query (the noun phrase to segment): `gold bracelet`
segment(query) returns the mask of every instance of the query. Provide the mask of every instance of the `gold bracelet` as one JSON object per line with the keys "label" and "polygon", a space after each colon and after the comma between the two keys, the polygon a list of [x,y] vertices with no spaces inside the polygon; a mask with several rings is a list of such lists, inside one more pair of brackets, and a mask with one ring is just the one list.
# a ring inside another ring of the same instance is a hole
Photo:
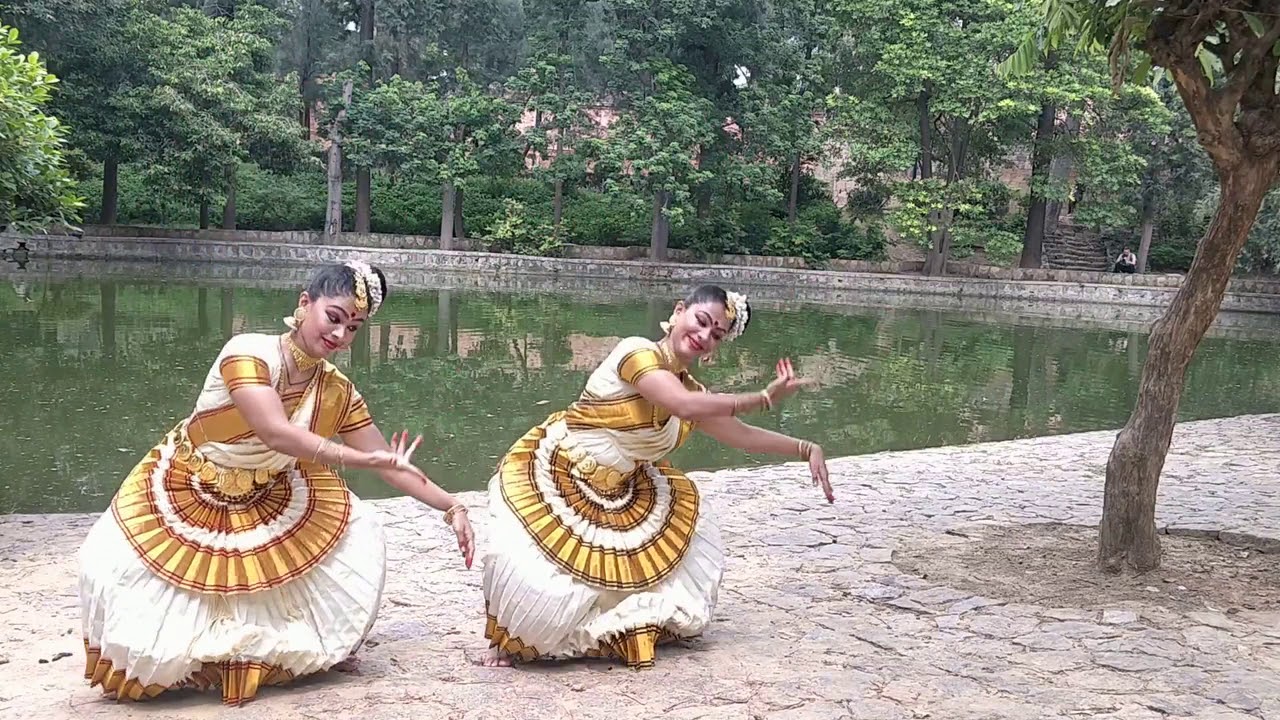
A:
{"label": "gold bracelet", "polygon": [[813,444],[809,441],[803,440],[798,440],[799,454],[802,459],[808,461],[811,457],[813,448]]}
{"label": "gold bracelet", "polygon": [[337,465],[341,468],[345,468],[345,445],[339,445],[338,448]]}
{"label": "gold bracelet", "polygon": [[738,414],[739,410],[739,395],[731,395],[733,403],[731,412],[730,416],[735,418]]}
{"label": "gold bracelet", "polygon": [[331,442],[326,438],[321,438],[314,453],[313,454],[311,462],[314,464],[320,464],[319,458],[325,447],[325,446]]}
{"label": "gold bracelet", "polygon": [[444,514],[444,524],[452,526],[454,517],[457,513],[468,514],[468,509],[465,505],[458,503],[449,508]]}

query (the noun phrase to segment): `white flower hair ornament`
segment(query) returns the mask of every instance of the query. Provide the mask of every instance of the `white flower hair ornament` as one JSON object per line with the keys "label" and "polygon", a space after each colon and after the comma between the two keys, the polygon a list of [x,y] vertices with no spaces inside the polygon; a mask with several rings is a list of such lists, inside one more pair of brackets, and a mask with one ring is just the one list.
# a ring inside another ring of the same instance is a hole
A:
{"label": "white flower hair ornament", "polygon": [[726,313],[726,319],[730,322],[725,337],[725,341],[732,341],[741,336],[749,322],[750,308],[746,295],[734,292],[727,292]]}
{"label": "white flower hair ornament", "polygon": [[358,311],[367,313],[370,318],[377,312],[383,300],[381,282],[379,277],[367,263],[357,260],[348,261],[345,265],[352,270],[355,278],[355,306]]}

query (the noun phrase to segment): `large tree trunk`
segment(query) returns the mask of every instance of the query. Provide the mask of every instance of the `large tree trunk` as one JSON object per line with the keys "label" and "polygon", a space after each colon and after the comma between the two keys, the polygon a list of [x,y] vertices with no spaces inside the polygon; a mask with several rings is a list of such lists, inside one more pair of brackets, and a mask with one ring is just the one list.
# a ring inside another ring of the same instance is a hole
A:
{"label": "large tree trunk", "polygon": [[226,185],[226,196],[223,210],[222,229],[229,230],[236,229],[236,219],[237,215],[236,206],[237,180],[237,165],[231,164],[224,169],[224,177]]}
{"label": "large tree trunk", "polygon": [[553,210],[553,226],[556,231],[560,229],[563,213],[564,179],[557,179],[554,183]]}
{"label": "large tree trunk", "polygon": [[456,189],[453,183],[447,182],[442,185],[442,213],[440,235],[440,249],[445,250],[454,250],[454,245],[453,241],[455,222]]}
{"label": "large tree trunk", "polygon": [[342,126],[345,121],[352,94],[353,84],[352,80],[347,80],[343,85],[342,104],[331,126],[327,173],[328,193],[325,228],[325,241],[330,244],[336,244],[342,233],[342,155],[341,140]]}
{"label": "large tree trunk", "polygon": [[930,222],[937,230],[931,232],[932,246],[926,258],[923,273],[928,276],[941,276],[946,274],[949,255],[952,239],[950,228],[953,211],[949,210],[932,211],[929,216]]}
{"label": "large tree trunk", "polygon": [[[301,103],[301,107],[299,113],[299,119],[302,130],[302,137],[310,140],[311,132],[312,103],[308,100],[308,91],[309,85],[308,80],[305,75],[301,75],[299,81],[298,90]],[[310,37],[307,37],[306,42],[310,47]]]}
{"label": "large tree trunk", "polygon": [[[1056,153],[1050,163],[1048,176],[1051,187],[1060,189],[1067,187],[1068,181],[1074,166],[1072,155],[1068,152]],[[1063,201],[1056,199],[1051,199],[1046,204],[1045,231],[1046,235],[1054,233],[1057,229],[1063,208]],[[1063,132],[1065,136],[1073,138],[1079,133],[1079,122],[1068,112],[1065,116],[1063,124]]]}
{"label": "large tree trunk", "polygon": [[[557,178],[554,182],[553,213],[553,228],[558,232],[561,225],[563,210],[564,190],[565,182],[563,178]],[[563,134],[565,130],[561,129],[557,135],[554,158],[559,159],[563,153],[562,146]],[[560,87],[563,93],[563,81]]]}
{"label": "large tree trunk", "polygon": [[794,225],[796,221],[800,181],[801,179],[801,158],[799,152],[795,152],[793,156],[791,164],[790,183],[788,206],[788,223]]}
{"label": "large tree trunk", "polygon": [[464,219],[464,212],[465,190],[461,186],[455,189],[455,198],[453,208],[453,215],[454,221],[453,230],[455,241],[461,244],[466,244],[467,236]]}
{"label": "large tree trunk", "polygon": [[[921,181],[927,181],[933,178],[933,150],[932,135],[931,86],[927,82],[925,88],[917,97],[917,108],[920,143],[919,177]],[[931,247],[927,253],[923,271],[925,275],[945,275],[947,257],[949,253],[950,238],[942,219],[944,214],[937,209],[929,211],[927,218],[930,226],[934,229],[929,232]]]}
{"label": "large tree trunk", "polygon": [[650,257],[656,261],[667,261],[670,229],[670,222],[666,212],[670,196],[665,190],[654,191],[652,207],[651,248]]}
{"label": "large tree trunk", "polygon": [[[360,5],[359,32],[364,59],[369,67],[368,81],[371,88],[375,80],[375,67],[376,59],[373,45],[375,30],[375,0],[361,0]],[[359,166],[356,170],[356,203],[354,223],[354,231],[358,233],[369,233],[371,224],[371,168]]]}
{"label": "large tree trunk", "polygon": [[358,233],[369,233],[371,225],[371,170],[367,167],[357,168],[356,177],[357,186],[354,230]]}
{"label": "large tree trunk", "polygon": [[1041,108],[1033,144],[1032,159],[1031,196],[1024,234],[1023,247],[1019,264],[1020,268],[1040,268],[1042,264],[1042,253],[1046,227],[1047,207],[1047,200],[1046,196],[1050,161],[1050,142],[1053,136],[1057,109],[1052,103],[1044,103]]}
{"label": "large tree trunk", "polygon": [[1238,256],[1253,225],[1264,196],[1277,176],[1275,157],[1244,162],[1220,174],[1221,192],[1216,214],[1198,248],[1193,263],[1171,305],[1152,328],[1136,406],[1125,427],[1120,431],[1108,461],[1097,560],[1102,571],[1119,572],[1127,568],[1142,573],[1160,566],[1160,546],[1154,518],[1159,478],[1170,444],[1188,366],[1197,347],[1214,320]]}
{"label": "large tree trunk", "polygon": [[103,177],[102,203],[99,222],[103,225],[113,225],[117,223],[118,203],[118,175],[119,163],[113,156],[104,162]]}
{"label": "large tree trunk", "polygon": [[1156,215],[1156,209],[1155,194],[1153,190],[1149,190],[1144,195],[1141,216],[1141,228],[1140,243],[1137,255],[1137,273],[1146,273],[1151,243],[1153,235]]}

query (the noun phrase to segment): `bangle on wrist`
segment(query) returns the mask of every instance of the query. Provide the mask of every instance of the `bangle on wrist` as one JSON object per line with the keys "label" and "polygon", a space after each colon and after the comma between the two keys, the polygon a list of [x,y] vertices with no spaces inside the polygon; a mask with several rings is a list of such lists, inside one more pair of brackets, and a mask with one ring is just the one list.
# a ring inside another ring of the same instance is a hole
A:
{"label": "bangle on wrist", "polygon": [[311,461],[314,464],[318,464],[322,463],[321,456],[326,446],[331,443],[327,438],[321,438],[312,456]]}
{"label": "bangle on wrist", "polygon": [[763,405],[762,410],[771,411],[774,409],[774,403],[772,398],[767,389],[759,391],[759,394],[762,399]]}
{"label": "bangle on wrist", "polygon": [[455,504],[445,511],[443,518],[445,524],[451,526],[456,515],[460,513],[463,514],[468,514],[468,508],[464,505],[460,503]]}

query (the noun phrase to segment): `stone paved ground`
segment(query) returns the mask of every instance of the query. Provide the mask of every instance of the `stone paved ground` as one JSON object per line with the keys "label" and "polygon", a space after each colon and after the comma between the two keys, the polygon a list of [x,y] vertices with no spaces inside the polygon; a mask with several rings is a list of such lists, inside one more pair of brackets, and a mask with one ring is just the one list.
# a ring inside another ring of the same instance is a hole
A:
{"label": "stone paved ground", "polygon": [[[701,475],[710,510],[723,526],[731,560],[716,623],[702,640],[661,652],[657,669],[639,674],[597,661],[492,671],[468,664],[482,647],[479,571],[462,571],[439,518],[404,500],[379,502],[390,533],[390,573],[384,607],[358,675],[333,675],[284,690],[266,689],[255,703],[234,712],[221,709],[212,696],[188,696],[134,708],[103,701],[80,681],[78,621],[73,585],[74,551],[90,520],[80,516],[12,516],[0,519],[0,693],[0,716],[8,718],[114,717],[179,718],[478,718],[878,719],[1257,718],[1280,720],[1280,607],[1242,612],[1162,607],[1159,601],[1088,609],[1026,605],[933,585],[894,567],[893,552],[904,544],[955,539],[944,531],[973,523],[1096,523],[1100,512],[1103,466],[1114,433],[1091,434],[841,459],[832,463],[838,500],[828,507],[797,465]],[[1173,532],[1216,532],[1236,543],[1251,535],[1280,542],[1280,416],[1255,416],[1180,425],[1161,485],[1159,523]],[[466,502],[478,508],[483,498],[473,493]],[[73,655],[41,665],[64,651]]]}

